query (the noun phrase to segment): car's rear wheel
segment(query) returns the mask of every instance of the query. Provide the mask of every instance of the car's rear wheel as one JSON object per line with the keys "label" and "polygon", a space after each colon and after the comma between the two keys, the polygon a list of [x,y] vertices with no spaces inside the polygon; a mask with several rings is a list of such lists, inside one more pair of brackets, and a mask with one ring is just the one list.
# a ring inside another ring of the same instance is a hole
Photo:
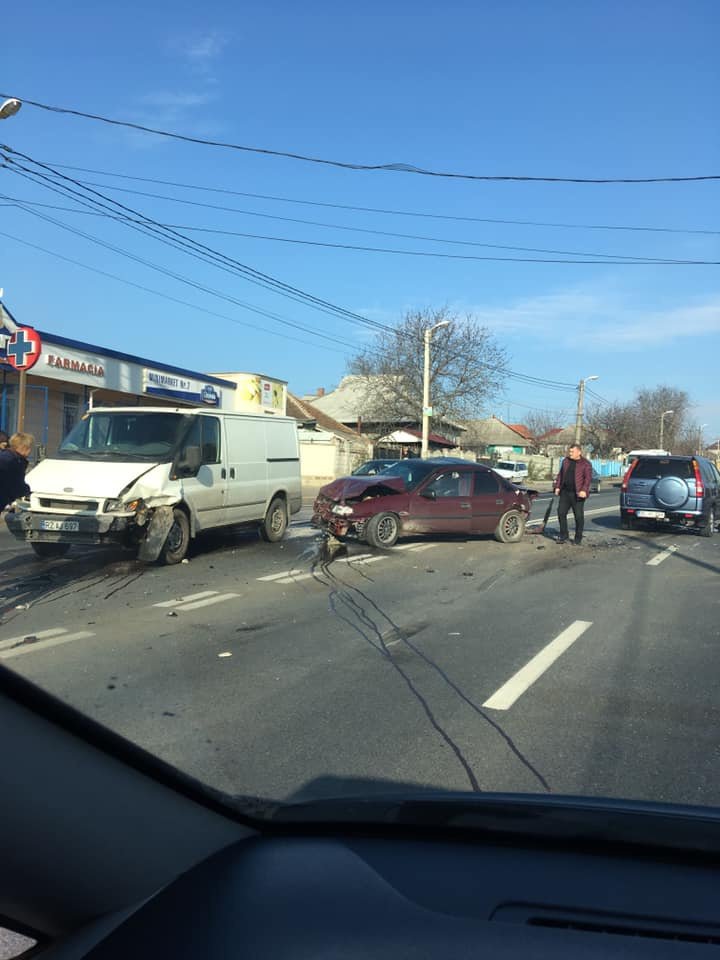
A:
{"label": "car's rear wheel", "polygon": [[509,510],[500,519],[494,533],[496,540],[503,543],[513,543],[521,540],[525,530],[526,518],[524,514],[517,510]]}
{"label": "car's rear wheel", "polygon": [[711,504],[706,522],[701,528],[701,535],[705,537],[712,537],[715,531],[716,518],[715,515],[715,508]]}
{"label": "car's rear wheel", "polygon": [[395,544],[399,536],[400,526],[398,517],[392,513],[381,513],[372,517],[368,522],[365,529],[365,538],[370,545],[377,548],[390,548]]}
{"label": "car's rear wheel", "polygon": [[34,552],[39,559],[46,560],[58,559],[66,555],[69,550],[71,545],[67,543],[41,542],[33,542],[31,545]]}

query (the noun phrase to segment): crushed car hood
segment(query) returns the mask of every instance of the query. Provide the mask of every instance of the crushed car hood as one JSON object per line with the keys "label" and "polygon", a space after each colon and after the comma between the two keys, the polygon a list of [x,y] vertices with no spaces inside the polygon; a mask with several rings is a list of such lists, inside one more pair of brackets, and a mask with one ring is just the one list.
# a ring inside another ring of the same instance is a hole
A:
{"label": "crushed car hood", "polygon": [[359,498],[368,492],[392,494],[405,493],[405,481],[400,477],[381,477],[377,475],[372,477],[345,477],[339,478],[324,486],[319,490],[320,494],[330,499],[337,501]]}
{"label": "crushed car hood", "polygon": [[118,497],[121,491],[142,475],[154,468],[156,464],[148,462],[96,461],[47,458],[43,460],[28,473],[26,478],[34,494],[46,496],[50,495],[61,496],[63,492],[86,497]]}

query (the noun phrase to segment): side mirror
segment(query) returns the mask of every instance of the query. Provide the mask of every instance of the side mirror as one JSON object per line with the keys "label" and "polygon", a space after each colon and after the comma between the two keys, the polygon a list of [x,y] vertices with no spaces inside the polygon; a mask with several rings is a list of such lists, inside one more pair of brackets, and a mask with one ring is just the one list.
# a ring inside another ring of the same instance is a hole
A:
{"label": "side mirror", "polygon": [[421,496],[429,500],[435,501],[437,498],[436,491],[432,489],[429,489],[422,491]]}
{"label": "side mirror", "polygon": [[175,473],[180,476],[196,476],[202,464],[201,448],[198,446],[187,446],[181,453],[177,461]]}

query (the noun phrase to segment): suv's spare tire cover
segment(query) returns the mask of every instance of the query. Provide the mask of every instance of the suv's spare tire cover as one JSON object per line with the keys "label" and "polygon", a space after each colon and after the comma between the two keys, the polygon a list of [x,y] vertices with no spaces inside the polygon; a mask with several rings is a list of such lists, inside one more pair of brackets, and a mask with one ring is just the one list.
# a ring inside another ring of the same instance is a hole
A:
{"label": "suv's spare tire cover", "polygon": [[674,509],[682,507],[686,502],[689,496],[689,490],[685,481],[677,477],[668,476],[660,479],[657,483],[654,489],[654,496],[658,503],[667,508]]}

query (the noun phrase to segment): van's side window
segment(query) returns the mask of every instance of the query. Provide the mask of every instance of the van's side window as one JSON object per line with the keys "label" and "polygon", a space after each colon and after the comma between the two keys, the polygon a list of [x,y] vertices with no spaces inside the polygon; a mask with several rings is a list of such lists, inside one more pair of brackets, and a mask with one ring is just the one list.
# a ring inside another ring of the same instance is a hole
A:
{"label": "van's side window", "polygon": [[221,454],[220,431],[220,421],[213,417],[196,417],[185,441],[185,447],[199,446],[201,450],[202,464],[214,464],[220,462]]}
{"label": "van's side window", "polygon": [[220,463],[221,455],[220,430],[220,423],[218,419],[209,417],[200,417],[202,425],[202,461],[207,464]]}

